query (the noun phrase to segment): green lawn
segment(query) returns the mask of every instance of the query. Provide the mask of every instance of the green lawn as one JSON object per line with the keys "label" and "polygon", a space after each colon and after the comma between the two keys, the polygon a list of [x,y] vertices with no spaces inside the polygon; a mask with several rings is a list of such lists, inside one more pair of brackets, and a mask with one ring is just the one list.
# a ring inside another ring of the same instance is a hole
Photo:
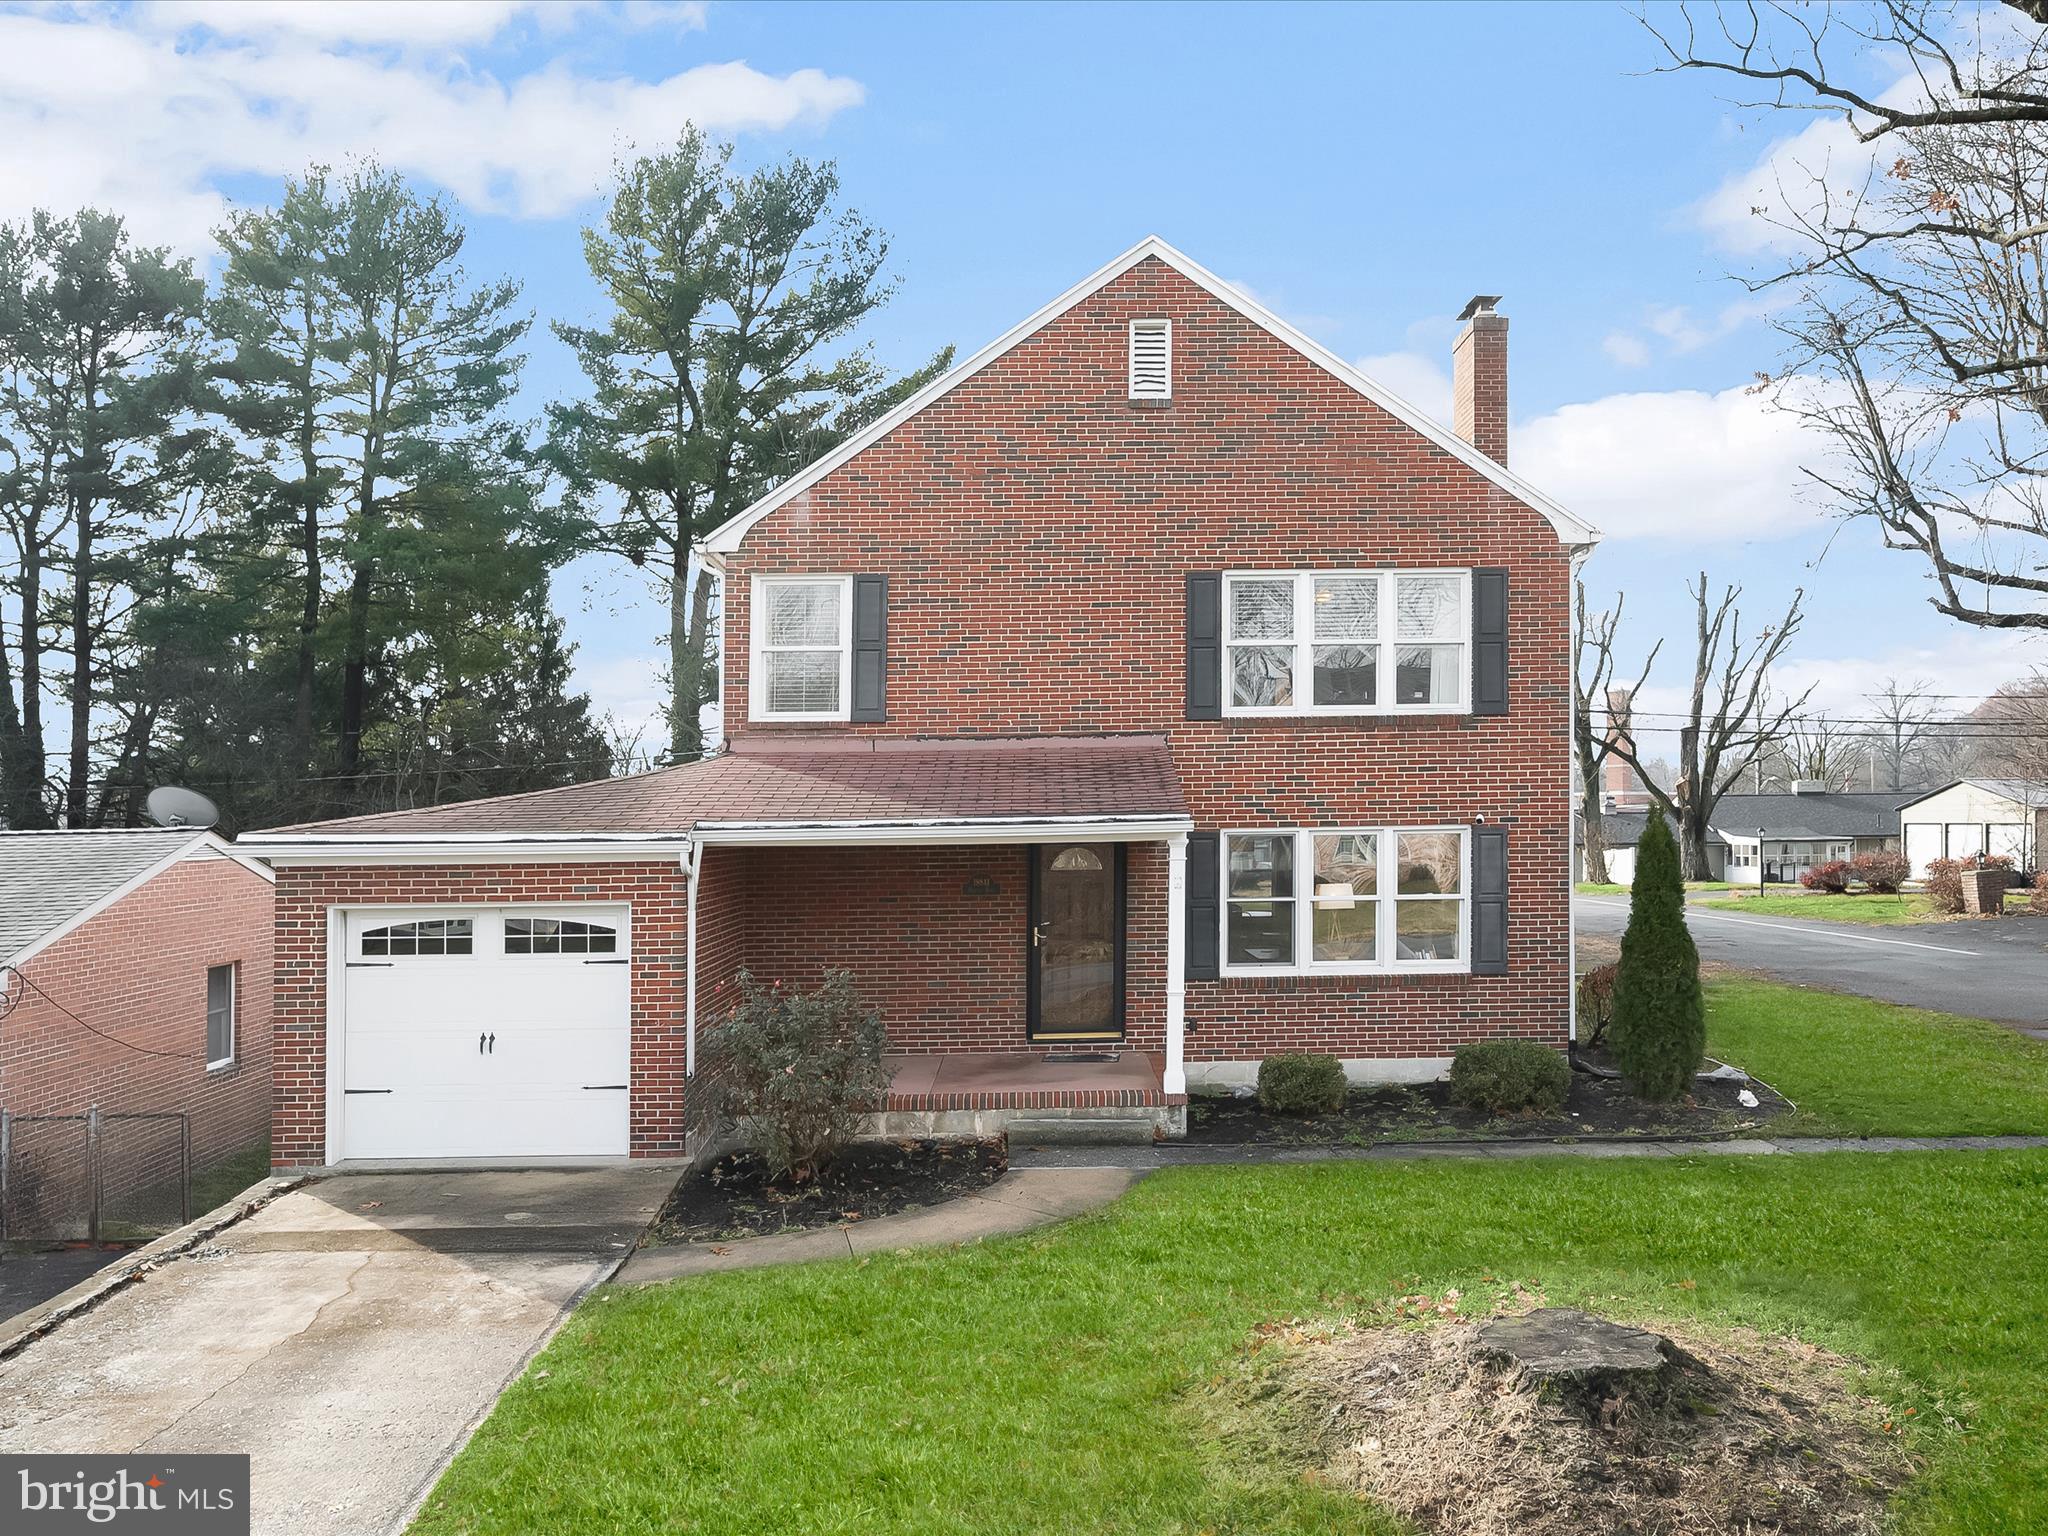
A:
{"label": "green lawn", "polygon": [[1924,896],[1916,894],[1881,895],[1871,894],[1767,894],[1762,896],[1737,894],[1725,905],[1744,914],[1820,919],[1837,922],[1884,925],[1935,921],[1939,916]]}
{"label": "green lawn", "polygon": [[1761,980],[1728,978],[1707,984],[1709,1052],[1767,1081],[1800,1107],[1795,1119],[1777,1122],[1773,1130],[1797,1134],[1912,1135],[2048,1134],[2048,1046],[1997,1024]]}
{"label": "green lawn", "polygon": [[195,1218],[210,1212],[270,1173],[270,1147],[267,1139],[195,1173],[190,1207]]}
{"label": "green lawn", "polygon": [[[1742,883],[1723,881],[1694,881],[1685,883],[1685,890],[1693,892],[1718,892],[1755,889],[1754,882]],[[1574,891],[1579,894],[1628,895],[1631,888],[1627,885],[1581,881],[1575,884]],[[1775,884],[1768,888],[1774,891],[1789,891],[1798,889],[1792,886]]]}
{"label": "green lawn", "polygon": [[1005,1533],[1258,1536],[1393,1531],[1375,1512],[1282,1466],[1222,1454],[1203,1396],[1263,1320],[1366,1310],[1414,1291],[1460,1290],[1463,1311],[1485,1311],[1517,1279],[1554,1303],[1582,1303],[1619,1317],[1781,1330],[1865,1358],[1879,1369],[1868,1382],[1929,1462],[1897,1509],[1907,1536],[2037,1532],[2048,1503],[2048,1306],[2048,1154],[2022,1152],[1586,1162],[1332,1164],[1165,1171],[1098,1215],[1014,1240],[598,1293],[513,1387],[431,1496],[414,1529],[432,1536],[552,1536]]}

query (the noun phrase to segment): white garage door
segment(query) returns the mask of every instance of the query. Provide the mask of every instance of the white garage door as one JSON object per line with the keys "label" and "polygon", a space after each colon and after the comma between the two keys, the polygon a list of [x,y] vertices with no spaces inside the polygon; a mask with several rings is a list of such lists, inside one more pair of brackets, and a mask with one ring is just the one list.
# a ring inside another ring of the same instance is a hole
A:
{"label": "white garage door", "polygon": [[628,1149],[630,1022],[630,923],[625,907],[566,906],[543,908],[452,908],[355,911],[346,915],[345,1013],[340,1052],[340,1157],[361,1159],[625,1155]]}

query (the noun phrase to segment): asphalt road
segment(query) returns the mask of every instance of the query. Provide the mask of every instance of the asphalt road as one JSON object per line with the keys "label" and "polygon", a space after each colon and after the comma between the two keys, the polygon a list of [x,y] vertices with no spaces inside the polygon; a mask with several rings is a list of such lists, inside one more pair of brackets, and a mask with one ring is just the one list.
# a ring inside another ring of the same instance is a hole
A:
{"label": "asphalt road", "polygon": [[[2048,1037],[2048,919],[2021,914],[1997,920],[1876,927],[1746,915],[1703,903],[1690,903],[1687,920],[1702,958],[1816,987],[2003,1022]],[[1622,897],[1574,896],[1574,915],[1580,933],[1621,937],[1629,907]]]}

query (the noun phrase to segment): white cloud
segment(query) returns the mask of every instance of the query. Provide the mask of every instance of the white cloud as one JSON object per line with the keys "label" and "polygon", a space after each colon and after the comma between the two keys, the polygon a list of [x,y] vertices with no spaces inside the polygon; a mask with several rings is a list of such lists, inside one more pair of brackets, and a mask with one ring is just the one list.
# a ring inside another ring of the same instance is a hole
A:
{"label": "white cloud", "polygon": [[1368,377],[1425,414],[1447,424],[1453,418],[1452,381],[1444,367],[1432,359],[1415,352],[1403,351],[1366,357],[1355,361],[1354,366]]}
{"label": "white cloud", "polygon": [[1782,537],[1804,530],[1825,514],[1802,497],[1801,464],[1817,458],[1822,446],[1792,414],[1776,408],[1768,397],[1739,387],[1712,394],[1700,391],[1626,393],[1566,406],[1517,426],[1510,436],[1514,470],[1616,538],[1667,538],[1696,544]]}
{"label": "white cloud", "polygon": [[[201,252],[226,205],[215,183],[223,176],[286,174],[363,155],[448,189],[472,208],[527,217],[559,217],[599,191],[622,147],[666,143],[689,121],[721,135],[822,123],[864,100],[860,83],[810,68],[773,76],[740,61],[706,63],[654,80],[584,75],[561,61],[504,80],[452,56],[429,60],[407,51],[381,55],[338,45],[354,9],[316,36],[307,27],[229,38],[212,29],[169,32],[122,24],[97,11],[86,20],[60,19],[60,13],[0,14],[0,142],[36,144],[37,154],[0,157],[0,217],[20,217],[38,205],[68,211],[89,203],[122,211],[141,238]],[[387,43],[473,41],[477,31],[432,37],[424,20],[405,38],[396,20],[378,24]],[[502,28],[520,8],[498,4],[480,8]],[[432,6],[375,6],[374,12],[436,11]]]}
{"label": "white cloud", "polygon": [[[1950,623],[1931,642],[1893,647],[1867,655],[1795,655],[1773,671],[1773,682],[1780,692],[1794,697],[1811,685],[1814,691],[1808,707],[1813,712],[1851,718],[1870,717],[1869,697],[1894,678],[1908,684],[1918,679],[1937,679],[1935,692],[1952,696],[1947,707],[1962,714],[2002,685],[2025,675],[2048,660],[2041,638],[2023,631],[1988,631]],[[1795,649],[1804,653],[1810,645],[1829,641],[1804,630],[1795,640]]]}
{"label": "white cloud", "polygon": [[1647,365],[1652,358],[1648,345],[1632,333],[1614,332],[1605,337],[1602,343],[1602,350],[1616,365],[1627,368],[1637,368]]}

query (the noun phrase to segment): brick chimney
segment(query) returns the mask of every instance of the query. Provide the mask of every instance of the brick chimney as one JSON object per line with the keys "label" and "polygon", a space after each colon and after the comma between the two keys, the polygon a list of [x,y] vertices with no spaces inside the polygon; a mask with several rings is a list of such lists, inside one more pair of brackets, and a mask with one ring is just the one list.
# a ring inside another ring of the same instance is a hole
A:
{"label": "brick chimney", "polygon": [[1500,296],[1477,295],[1468,302],[1458,318],[1465,323],[1453,348],[1454,431],[1502,466],[1507,462],[1507,318],[1495,312]]}

